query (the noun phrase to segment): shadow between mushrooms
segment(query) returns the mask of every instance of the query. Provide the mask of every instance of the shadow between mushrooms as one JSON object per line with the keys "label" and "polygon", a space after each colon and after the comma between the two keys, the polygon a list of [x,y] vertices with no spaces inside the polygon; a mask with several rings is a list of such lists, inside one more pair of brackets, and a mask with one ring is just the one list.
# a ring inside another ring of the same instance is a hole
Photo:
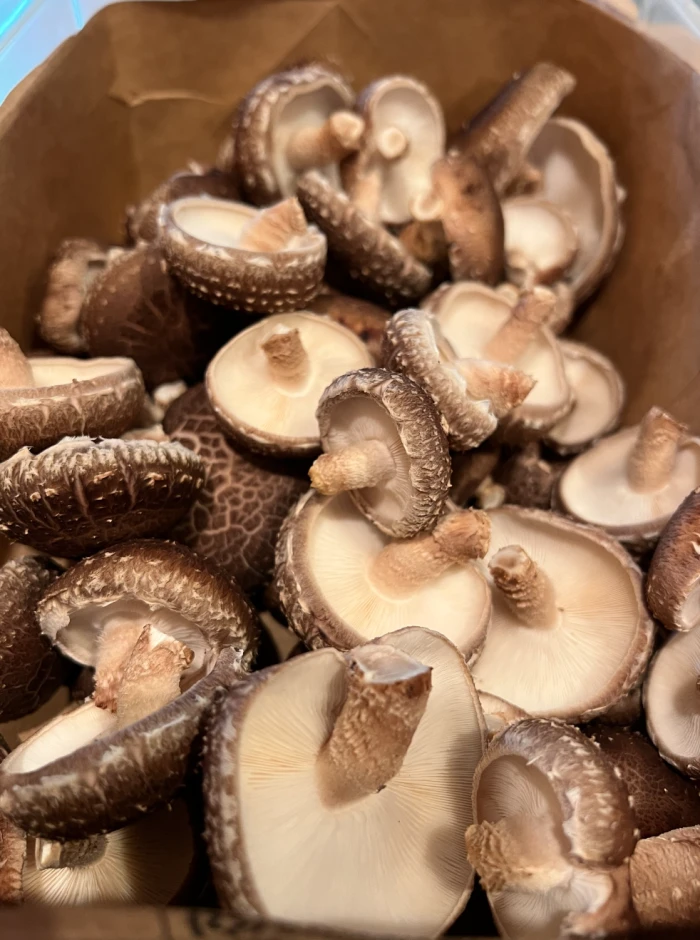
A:
{"label": "shadow between mushrooms", "polygon": [[334,650],[320,650],[254,675],[228,697],[208,730],[204,790],[208,809],[207,839],[217,893],[224,908],[243,914],[392,936],[435,936],[447,927],[464,906],[471,891],[473,874],[465,856],[461,833],[471,821],[470,793],[472,776],[483,747],[483,725],[476,694],[461,655],[443,636],[417,628],[407,628],[343,655]]}

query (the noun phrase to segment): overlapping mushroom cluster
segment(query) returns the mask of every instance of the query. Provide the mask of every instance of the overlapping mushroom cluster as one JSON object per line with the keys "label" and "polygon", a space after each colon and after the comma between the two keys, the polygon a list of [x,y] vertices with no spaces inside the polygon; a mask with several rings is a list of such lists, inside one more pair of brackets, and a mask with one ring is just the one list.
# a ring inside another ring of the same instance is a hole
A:
{"label": "overlapping mushroom cluster", "polygon": [[38,319],[39,335],[56,353],[27,355],[0,329],[0,533],[7,543],[0,573],[0,734],[0,903],[196,902],[210,872],[220,905],[238,914],[382,936],[435,937],[465,909],[477,872],[501,934],[513,940],[599,935],[633,925],[700,922],[700,684],[700,442],[663,409],[652,407],[638,425],[617,430],[624,406],[623,378],[603,354],[563,335],[610,268],[623,242],[622,189],[609,152],[586,124],[555,113],[576,82],[563,68],[541,62],[515,78],[450,138],[440,104],[425,85],[408,75],[383,76],[359,93],[328,64],[308,63],[263,79],[239,105],[215,167],[187,166],[129,209],[123,247],[73,237],[57,247]]}

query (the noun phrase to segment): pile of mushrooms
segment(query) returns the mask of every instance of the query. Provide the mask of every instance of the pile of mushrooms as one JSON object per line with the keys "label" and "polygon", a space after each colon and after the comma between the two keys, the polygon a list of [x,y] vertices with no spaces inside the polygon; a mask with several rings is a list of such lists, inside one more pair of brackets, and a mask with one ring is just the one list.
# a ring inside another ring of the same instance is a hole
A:
{"label": "pile of mushrooms", "polygon": [[332,65],[310,62],[266,77],[240,102],[214,167],[188,163],[127,209],[124,244],[107,246],[82,233],[55,246],[36,323],[42,345],[27,353],[0,328],[0,904],[213,904],[235,913],[315,929],[391,937],[435,937],[450,927],[472,933],[478,908],[468,903],[478,877],[501,936],[515,940],[597,936],[637,926],[700,924],[700,440],[661,406],[624,417],[625,383],[613,362],[571,335],[582,302],[597,290],[623,244],[622,190],[608,149],[584,123],[555,114],[576,80],[556,64],[538,63],[514,78],[454,135],[432,90],[410,75],[384,75],[359,92]]}

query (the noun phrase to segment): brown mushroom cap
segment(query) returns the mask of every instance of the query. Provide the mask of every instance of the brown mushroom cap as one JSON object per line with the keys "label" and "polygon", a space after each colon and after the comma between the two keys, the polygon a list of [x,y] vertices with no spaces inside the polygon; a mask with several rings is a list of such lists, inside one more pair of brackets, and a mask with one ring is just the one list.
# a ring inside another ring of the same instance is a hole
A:
{"label": "brown mushroom cap", "polygon": [[639,842],[630,860],[630,877],[633,905],[642,928],[659,928],[659,937],[675,935],[675,927],[700,925],[700,826],[693,826],[677,829]]}
{"label": "brown mushroom cap", "polygon": [[[342,75],[322,63],[309,63],[270,76],[255,86],[241,104],[236,115],[235,160],[242,187],[250,201],[257,205],[266,205],[278,199],[294,195],[298,173],[315,165],[336,189],[341,186],[337,163],[345,154],[358,147],[363,125],[359,121],[344,130],[350,134],[324,140],[319,138],[334,113],[341,112],[345,115],[353,107],[355,96],[351,87]],[[294,158],[293,152],[301,142],[311,146],[305,162]]]}
{"label": "brown mushroom cap", "polygon": [[502,937],[529,940],[551,940],[564,935],[585,935],[617,929],[629,921],[629,889],[626,863],[638,837],[627,790],[598,748],[576,729],[557,721],[526,719],[507,726],[491,743],[475,772],[473,796],[475,824],[466,832],[467,853],[486,890]]}
{"label": "brown mushroom cap", "polygon": [[53,444],[65,436],[80,435],[116,438],[136,423],[143,404],[144,388],[140,371],[132,360],[124,358],[101,358],[82,360],[65,357],[35,357],[27,360],[33,379],[34,387],[0,387],[0,460],[5,460],[22,447],[41,449]]}
{"label": "brown mushroom cap", "polygon": [[232,575],[246,592],[261,587],[270,579],[274,563],[274,550],[278,532],[290,508],[308,487],[307,464],[297,467],[290,461],[281,462],[255,455],[235,445],[225,437],[210,406],[204,385],[191,389],[169,408],[163,423],[171,438],[193,451],[200,457],[206,469],[206,479],[192,508],[175,530],[178,539],[200,554],[211,558]]}
{"label": "brown mushroom cap", "polygon": [[686,428],[661,409],[652,408],[638,426],[626,428],[601,440],[591,448],[571,461],[559,481],[558,498],[564,510],[579,520],[602,527],[621,541],[641,549],[653,543],[686,495],[700,483],[700,438],[688,437]]}
{"label": "brown mushroom cap", "polygon": [[380,369],[363,369],[340,376],[324,390],[316,412],[324,453],[310,469],[311,484],[320,492],[328,495],[347,491],[358,509],[383,532],[396,538],[412,537],[422,530],[433,528],[443,509],[448,492],[451,468],[448,448],[440,417],[431,400],[421,387],[406,377]]}
{"label": "brown mushroom cap", "polygon": [[[323,276],[326,257],[326,238],[313,226],[307,226],[298,203],[293,199],[261,212],[241,203],[204,197],[186,197],[163,206],[159,220],[160,232],[157,244],[164,256],[170,270],[192,292],[215,304],[243,311],[269,314],[303,308],[318,292]],[[253,237],[253,226],[267,225],[267,219],[275,223],[277,237],[275,244]]]}
{"label": "brown mushroom cap", "polygon": [[377,365],[381,364],[382,354],[382,343],[385,329],[390,317],[389,311],[375,304],[334,290],[324,285],[321,292],[307,307],[309,311],[327,316],[354,332],[366,345]]}
{"label": "brown mushroom cap", "polygon": [[39,332],[43,340],[61,353],[72,355],[85,351],[84,341],[78,328],[83,301],[92,282],[107,265],[107,253],[98,243],[88,239],[73,238],[62,241],[48,269],[46,291],[38,317]]}
{"label": "brown mushroom cap", "polygon": [[499,418],[506,417],[529,396],[534,384],[529,376],[509,366],[490,361],[480,356],[460,359],[442,332],[438,319],[424,310],[408,309],[394,314],[385,332],[385,360],[387,367],[404,374],[426,389],[446,423],[451,447],[462,452],[480,444],[496,430]]}
{"label": "brown mushroom cap", "polygon": [[559,345],[563,354],[565,374],[574,394],[575,402],[572,411],[552,428],[547,437],[547,444],[563,455],[578,452],[601,437],[613,431],[618,425],[624,405],[625,395],[624,383],[618,371],[609,359],[587,345],[567,340],[559,340]]}
{"label": "brown mushroom cap", "polygon": [[639,682],[652,651],[655,627],[644,606],[640,573],[629,555],[610,537],[597,530],[576,524],[552,513],[507,506],[488,513],[491,524],[491,543],[480,567],[491,576],[493,595],[493,614],[485,646],[472,671],[478,688],[506,699],[534,716],[558,717],[573,721],[584,720],[602,713]]}
{"label": "brown mushroom cap", "polygon": [[198,456],[176,443],[155,443],[150,441],[94,440],[84,437],[65,439],[35,456],[25,447],[0,465],[0,530],[11,538],[27,542],[44,551],[68,557],[78,557],[119,541],[140,536],[164,534],[189,510],[204,482],[205,468]]}
{"label": "brown mushroom cap", "polygon": [[460,649],[467,660],[475,656],[483,644],[490,616],[490,593],[484,577],[470,560],[483,554],[489,534],[482,514],[464,510],[445,516],[432,533],[420,535],[409,541],[393,542],[360,514],[346,494],[329,498],[309,492],[290,513],[279,535],[276,558],[276,582],[281,606],[290,625],[312,649],[327,645],[347,649],[410,624],[438,629]]}
{"label": "brown mushroom cap", "polygon": [[537,196],[522,196],[506,200],[503,204],[503,216],[505,228],[505,249],[508,278],[511,282],[528,288],[538,284],[551,284],[563,278],[574,261],[578,250],[578,235],[570,218],[554,204]]}
{"label": "brown mushroom cap", "polygon": [[307,215],[326,235],[329,250],[347,269],[351,277],[361,282],[390,305],[397,305],[415,302],[430,290],[431,274],[427,267],[411,256],[402,243],[379,224],[374,222],[352,203],[344,193],[337,191],[316,171],[307,172],[299,181],[297,195]]}
{"label": "brown mushroom cap", "polygon": [[323,391],[332,380],[346,372],[373,365],[368,350],[355,334],[329,318],[306,312],[297,312],[265,318],[238,334],[214,357],[207,370],[206,383],[210,403],[222,427],[236,440],[253,451],[275,455],[300,456],[318,452],[320,445],[316,408]]}
{"label": "brown mushroom cap", "polygon": [[[409,627],[346,655],[327,649],[292,659],[281,666],[258,673],[228,697],[208,733],[205,773],[208,845],[218,895],[224,908],[243,914],[393,936],[433,936],[445,929],[462,909],[471,890],[472,872],[464,853],[462,831],[471,821],[470,793],[472,774],[483,748],[483,726],[476,695],[461,655],[443,637],[429,631]],[[363,727],[362,741],[350,737],[353,718]],[[352,789],[364,795],[352,801],[342,793]],[[292,807],[295,823],[288,826]]]}
{"label": "brown mushroom cap", "polygon": [[21,560],[9,561],[0,568],[0,721],[7,722],[17,720],[34,711],[50,698],[61,683],[63,670],[59,657],[42,635],[35,616],[35,609],[43,590],[57,575],[57,570],[44,558],[27,557]]}
{"label": "brown mushroom cap", "polygon": [[540,444],[535,441],[529,443],[523,448],[515,451],[497,470],[495,474],[496,481],[505,488],[505,502],[529,508],[547,510],[552,509],[557,482],[566,465],[564,461],[553,463],[542,458]]}
{"label": "brown mushroom cap", "polygon": [[686,497],[676,510],[663,530],[649,567],[646,584],[647,601],[652,612],[669,630],[689,630],[700,624],[700,552],[697,533],[700,529],[700,489],[696,489]]}

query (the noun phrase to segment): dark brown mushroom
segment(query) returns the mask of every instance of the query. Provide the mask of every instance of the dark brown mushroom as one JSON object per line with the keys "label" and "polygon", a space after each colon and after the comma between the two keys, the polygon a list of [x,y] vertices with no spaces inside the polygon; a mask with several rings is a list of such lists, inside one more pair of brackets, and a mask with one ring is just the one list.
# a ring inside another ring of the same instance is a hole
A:
{"label": "dark brown mushroom", "polygon": [[390,318],[390,312],[384,308],[359,298],[344,294],[324,285],[320,293],[306,308],[310,311],[328,316],[356,334],[367,346],[377,365],[381,364],[382,352],[382,343],[386,326]]}
{"label": "dark brown mushroom", "polygon": [[523,448],[516,450],[496,471],[494,479],[504,487],[506,502],[530,508],[547,510],[552,509],[557,484],[560,476],[567,465],[565,461],[554,463],[542,457],[541,448],[538,442],[531,442]]}
{"label": "dark brown mushroom", "polygon": [[685,631],[692,629],[700,623],[700,547],[699,543],[700,521],[700,489],[696,489],[687,496],[676,510],[663,530],[650,564],[646,585],[647,602],[654,616],[662,622],[667,629]]}

